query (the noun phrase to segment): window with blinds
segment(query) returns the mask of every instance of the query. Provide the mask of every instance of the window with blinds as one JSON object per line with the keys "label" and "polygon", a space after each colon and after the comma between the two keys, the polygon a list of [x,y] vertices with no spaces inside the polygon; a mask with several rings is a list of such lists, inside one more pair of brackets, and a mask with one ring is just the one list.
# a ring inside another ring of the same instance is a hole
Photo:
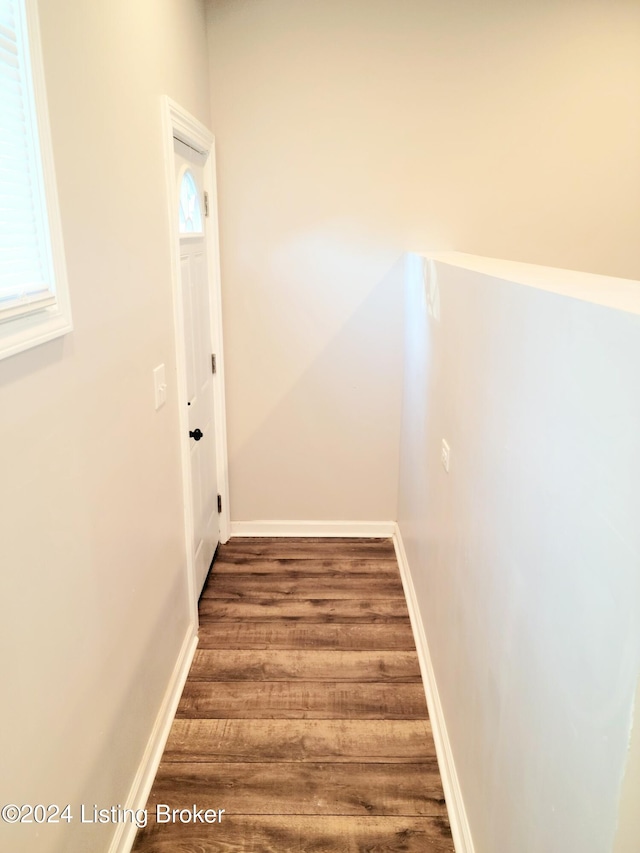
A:
{"label": "window with blinds", "polygon": [[0,358],[70,331],[70,315],[48,123],[35,0],[0,0]]}

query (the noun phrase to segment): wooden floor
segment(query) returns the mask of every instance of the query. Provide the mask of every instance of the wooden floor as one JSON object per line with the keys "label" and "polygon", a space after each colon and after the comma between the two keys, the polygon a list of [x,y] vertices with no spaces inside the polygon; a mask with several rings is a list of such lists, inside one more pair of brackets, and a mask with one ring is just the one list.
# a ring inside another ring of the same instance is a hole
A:
{"label": "wooden floor", "polygon": [[[200,641],[149,801],[149,825],[137,834],[134,853],[441,853],[452,853],[453,847],[414,644],[393,547],[390,540],[318,539],[234,539],[220,548],[200,602]],[[157,824],[154,814],[157,803],[177,808],[225,809],[220,824]]]}

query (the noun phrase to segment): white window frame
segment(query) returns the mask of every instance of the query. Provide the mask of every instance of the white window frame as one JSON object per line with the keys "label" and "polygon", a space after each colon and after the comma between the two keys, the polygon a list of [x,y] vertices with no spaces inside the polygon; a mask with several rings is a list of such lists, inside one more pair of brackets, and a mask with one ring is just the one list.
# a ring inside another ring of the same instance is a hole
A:
{"label": "white window frame", "polygon": [[14,305],[0,314],[0,360],[68,333],[73,330],[65,259],[49,122],[37,6],[37,0],[15,0],[22,18],[22,30],[26,37],[20,47],[31,97],[31,118],[35,129],[35,154],[40,160],[44,198],[41,211],[44,222],[45,245],[43,249],[49,256],[50,280],[47,292],[36,301],[25,299],[23,305]]}

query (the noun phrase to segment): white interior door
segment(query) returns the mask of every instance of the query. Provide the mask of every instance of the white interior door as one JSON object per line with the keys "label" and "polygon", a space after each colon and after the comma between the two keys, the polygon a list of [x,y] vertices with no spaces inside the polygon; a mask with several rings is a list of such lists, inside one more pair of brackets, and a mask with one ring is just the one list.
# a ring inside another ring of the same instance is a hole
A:
{"label": "white interior door", "polygon": [[219,540],[213,382],[212,353],[212,319],[209,282],[203,184],[204,156],[174,138],[175,166],[180,208],[179,213],[181,287],[183,308],[188,417],[193,528],[194,533],[193,548],[195,570],[196,594],[200,594]]}

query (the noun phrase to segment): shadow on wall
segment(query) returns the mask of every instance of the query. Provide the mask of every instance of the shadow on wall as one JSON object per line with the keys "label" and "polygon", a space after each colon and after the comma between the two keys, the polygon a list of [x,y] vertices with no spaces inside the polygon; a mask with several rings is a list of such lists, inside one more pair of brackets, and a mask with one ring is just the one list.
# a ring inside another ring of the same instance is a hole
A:
{"label": "shadow on wall", "polygon": [[[401,347],[403,262],[401,258],[352,309],[346,320],[316,352],[301,373],[295,363],[304,347],[293,346],[288,357],[295,366],[293,383],[279,394],[249,437],[230,457],[230,469],[235,495],[242,494],[241,512],[233,511],[233,521],[273,519],[284,520],[390,520],[395,519],[401,399],[402,354]],[[306,326],[313,337],[315,320],[313,308],[307,307],[305,313],[288,319],[292,342]],[[327,288],[316,282],[318,310],[338,313],[331,301],[333,282]],[[341,298],[354,299],[353,291]]]}

